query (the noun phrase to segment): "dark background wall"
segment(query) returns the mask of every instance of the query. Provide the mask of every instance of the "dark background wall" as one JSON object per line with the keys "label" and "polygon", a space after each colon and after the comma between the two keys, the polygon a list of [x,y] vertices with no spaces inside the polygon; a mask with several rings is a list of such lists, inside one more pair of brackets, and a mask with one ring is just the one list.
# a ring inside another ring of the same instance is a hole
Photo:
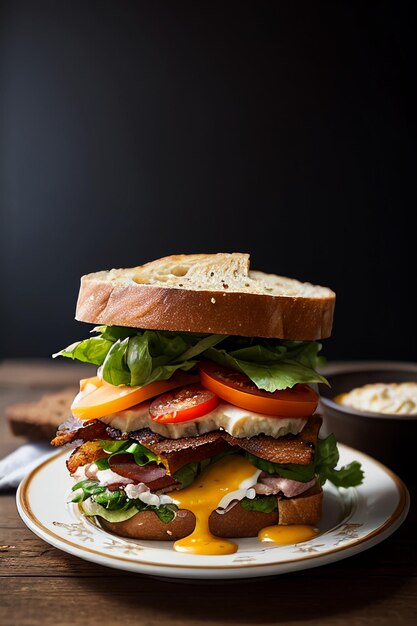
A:
{"label": "dark background wall", "polygon": [[3,356],[44,356],[87,334],[88,327],[73,321],[80,274],[102,269],[133,266],[171,253],[251,251],[253,267],[333,287],[338,295],[333,337],[325,343],[325,352],[329,358],[370,358],[415,359],[415,318],[416,234],[410,223],[416,207],[415,94],[415,2],[153,2],[4,2],[2,8],[1,246],[2,264],[0,348]]}

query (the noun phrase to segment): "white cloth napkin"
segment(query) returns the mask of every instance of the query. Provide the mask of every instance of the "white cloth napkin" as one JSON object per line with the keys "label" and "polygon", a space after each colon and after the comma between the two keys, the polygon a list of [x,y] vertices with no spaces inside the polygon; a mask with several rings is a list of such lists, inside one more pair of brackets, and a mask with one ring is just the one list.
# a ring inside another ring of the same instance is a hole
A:
{"label": "white cloth napkin", "polygon": [[40,462],[56,453],[56,449],[52,448],[50,444],[46,442],[32,442],[23,445],[0,461],[0,491],[13,488],[17,488],[22,479]]}

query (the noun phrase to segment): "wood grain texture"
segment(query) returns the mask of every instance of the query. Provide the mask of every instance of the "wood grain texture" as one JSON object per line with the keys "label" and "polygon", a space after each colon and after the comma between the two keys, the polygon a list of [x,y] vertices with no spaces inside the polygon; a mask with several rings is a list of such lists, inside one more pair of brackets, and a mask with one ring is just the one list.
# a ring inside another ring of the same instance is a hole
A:
{"label": "wood grain texture", "polygon": [[[417,622],[417,542],[416,537],[417,507],[414,501],[415,483],[407,483],[411,494],[411,509],[408,518],[398,531],[379,545],[356,556],[323,567],[277,577],[235,582],[171,582],[102,567],[66,554],[41,541],[27,529],[17,514],[14,493],[0,495],[0,623],[4,626],[68,625],[103,626],[120,622],[146,626],[197,626],[257,624],[267,626],[277,623],[294,626],[305,624],[364,626],[377,624],[384,626],[413,624]],[[4,408],[8,403],[33,399],[40,390],[31,386],[26,363],[22,363],[26,372],[24,385],[0,383],[0,458],[19,445],[21,440],[12,437],[4,421]],[[56,388],[53,363],[48,369],[50,388]],[[70,371],[68,377],[59,383],[65,385],[77,383]]]}

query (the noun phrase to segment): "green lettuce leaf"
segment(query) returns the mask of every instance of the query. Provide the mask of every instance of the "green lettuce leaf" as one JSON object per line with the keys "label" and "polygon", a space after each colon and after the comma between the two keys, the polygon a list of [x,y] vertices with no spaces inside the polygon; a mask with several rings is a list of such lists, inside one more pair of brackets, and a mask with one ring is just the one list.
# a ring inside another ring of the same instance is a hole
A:
{"label": "green lettuce leaf", "polygon": [[72,488],[82,489],[84,498],[77,495],[73,498],[72,502],[80,504],[81,508],[86,515],[95,516],[100,516],[111,522],[117,522],[129,519],[138,512],[147,511],[152,511],[156,513],[161,521],[168,524],[175,516],[177,509],[175,505],[169,504],[158,506],[148,505],[138,499],[130,500],[122,490],[111,491],[104,487],[99,487],[97,482],[95,492],[92,486],[82,483],[90,483],[95,481],[82,481]]}
{"label": "green lettuce leaf", "polygon": [[98,366],[102,365],[109,351],[113,344],[113,342],[103,338],[104,337],[95,337],[81,341],[76,342],[64,349],[52,355],[54,358],[61,356],[93,364]]}
{"label": "green lettuce leaf", "polygon": [[79,482],[72,487],[72,491],[75,493],[71,502],[82,502],[92,497],[92,501],[102,506],[107,509],[112,510],[127,509],[130,505],[124,491],[120,490],[111,491],[104,486],[100,486],[98,482],[93,480],[86,479]]}
{"label": "green lettuce leaf", "polygon": [[325,378],[314,370],[318,363],[318,353],[321,348],[320,344],[316,342],[295,342],[283,341],[276,344],[266,341],[264,345],[258,344],[232,350],[213,348],[206,350],[204,356],[222,365],[239,371],[247,375],[256,385],[260,389],[270,392],[293,387],[296,383],[321,383],[328,384]]}
{"label": "green lettuce leaf", "polygon": [[353,461],[349,464],[339,469],[334,469],[339,460],[339,453],[336,440],[334,433],[323,439],[319,439],[315,457],[316,472],[322,485],[328,480],[333,483],[336,487],[348,487],[360,485],[363,481],[364,475],[361,465],[358,461]]}
{"label": "green lettuce leaf", "polygon": [[113,343],[118,340],[122,340],[128,337],[133,336],[137,333],[137,329],[133,329],[129,327],[100,325],[93,328],[90,332],[99,334],[102,338],[108,340]]}
{"label": "green lettuce leaf", "polygon": [[99,516],[103,518],[107,521],[113,523],[125,521],[129,519],[138,513],[136,506],[131,506],[127,509],[109,510],[89,499],[80,503],[80,507],[84,514],[88,516]]}
{"label": "green lettuce leaf", "polygon": [[120,490],[111,491],[107,488],[102,492],[97,493],[92,496],[92,501],[108,510],[117,510],[126,509],[130,508],[130,502],[127,498],[124,491],[120,489]]}
{"label": "green lettuce leaf", "polygon": [[[111,468],[109,461],[118,455],[132,454],[132,462],[135,462],[138,466],[143,466],[150,462],[155,462],[158,464],[162,464],[161,458],[141,444],[130,439],[126,440],[101,440],[97,442],[100,446],[109,456],[93,461],[100,471]],[[183,488],[192,483],[199,472],[212,462],[214,462],[226,454],[223,454],[197,462],[188,463],[182,467],[173,474],[173,478],[179,482]],[[86,481],[95,485],[94,481]]]}
{"label": "green lettuce leaf", "polygon": [[188,463],[184,465],[171,476],[181,484],[181,488],[187,487],[193,483],[197,475],[201,473],[203,469],[212,463],[215,463],[221,455],[216,455],[216,456],[206,459],[192,463]]}
{"label": "green lettuce leaf", "polygon": [[143,466],[150,462],[161,463],[161,459],[143,445],[130,439],[126,440],[101,440],[98,442],[100,446],[109,456],[94,462],[101,469],[109,469],[109,460],[119,454],[132,454],[132,459],[138,466]]}
{"label": "green lettuce leaf", "polygon": [[175,516],[178,509],[177,505],[171,504],[165,504],[167,505],[162,505],[158,507],[146,506],[144,510],[153,510],[157,515],[162,522],[166,524],[173,520]]}
{"label": "green lettuce leaf", "polygon": [[185,465],[178,470],[173,474],[173,478],[180,483],[182,488],[184,488],[191,484],[194,480],[197,474],[199,473],[201,464],[198,462],[193,462]]}
{"label": "green lettuce leaf", "polygon": [[53,355],[53,357],[61,356],[86,362],[101,366],[103,379],[110,384],[116,385],[142,386],[158,380],[167,380],[178,370],[188,371],[194,367],[198,361],[193,359],[207,349],[215,345],[224,339],[224,335],[204,335],[193,333],[176,333],[157,331],[144,331],[137,329],[118,327],[98,326],[92,330],[100,335],[75,343]]}
{"label": "green lettuce leaf", "polygon": [[220,335],[208,335],[193,333],[143,330],[113,326],[98,326],[92,330],[99,335],[73,344],[52,356],[61,356],[102,366],[102,377],[111,384],[119,385],[141,386],[159,380],[168,380],[177,370],[188,371],[195,367],[199,359],[203,357],[246,374],[259,388],[271,392],[293,387],[297,383],[327,383],[326,379],[314,370],[322,359],[318,356],[321,346],[318,342],[288,341]]}
{"label": "green lettuce leaf", "polygon": [[185,352],[180,355],[179,360],[184,361],[189,359],[193,359],[198,356],[205,353],[205,351],[213,347],[225,339],[225,335],[209,335],[200,339],[196,344],[189,347]]}
{"label": "green lettuce leaf", "polygon": [[120,522],[128,520],[139,512],[147,510],[154,511],[161,521],[168,524],[175,516],[177,508],[174,504],[162,505],[159,507],[146,505],[140,501],[134,501],[134,506],[129,506],[126,508],[114,509],[110,509],[89,499],[80,504],[81,510],[88,516],[99,516],[110,522]]}
{"label": "green lettuce leaf", "polygon": [[245,509],[251,511],[256,511],[260,512],[269,513],[277,509],[277,500],[276,496],[272,495],[258,495],[251,499],[245,497],[240,501],[240,505]]}
{"label": "green lettuce leaf", "polygon": [[99,470],[103,470],[110,469],[110,466],[108,458],[110,457],[102,457],[104,458],[97,459],[94,463],[97,467]]}
{"label": "green lettuce leaf", "polygon": [[72,499],[72,502],[80,502],[85,500],[93,495],[98,494],[104,492],[106,488],[99,485],[98,482],[91,480],[85,479],[75,484],[72,488],[73,493],[77,491],[80,493],[75,493]]}

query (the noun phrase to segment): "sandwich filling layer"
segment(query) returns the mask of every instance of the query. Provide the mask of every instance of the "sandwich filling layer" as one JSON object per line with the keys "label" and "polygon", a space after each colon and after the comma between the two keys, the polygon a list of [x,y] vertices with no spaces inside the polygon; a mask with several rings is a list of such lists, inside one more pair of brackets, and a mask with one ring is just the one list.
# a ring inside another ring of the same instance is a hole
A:
{"label": "sandwich filling layer", "polygon": [[[275,438],[262,433],[251,437],[236,438],[220,428],[196,437],[167,438],[146,428],[126,433],[109,426],[102,420],[83,421],[72,419],[63,425],[53,442],[57,445],[68,443],[82,444],[75,449],[67,462],[68,469],[75,480],[71,501],[80,503],[84,514],[94,515],[110,523],[126,522],[141,512],[151,511],[165,524],[169,525],[182,510],[190,510],[195,516],[194,530],[175,544],[175,549],[197,553],[228,553],[237,548],[233,542],[218,539],[212,532],[210,521],[212,514],[227,515],[237,506],[241,510],[275,516],[279,521],[280,509],[285,503],[309,493],[321,494],[320,485],[328,478],[343,487],[357,480],[358,467],[345,468],[342,472],[334,470],[338,457],[335,439],[331,436],[324,440],[317,438],[322,420],[317,414],[306,420],[300,432]],[[314,525],[318,522],[317,511],[313,508],[314,516],[309,521]]]}
{"label": "sandwich filling layer", "polygon": [[298,341],[180,332],[142,330],[137,328],[100,326],[94,329],[95,336],[69,346],[58,355],[98,365],[97,376],[81,381],[80,390],[72,405],[72,416],[58,430],[52,445],[72,445],[74,449],[66,464],[75,483],[69,500],[80,506],[85,515],[97,516],[106,528],[123,536],[175,540],[174,547],[177,551],[201,554],[229,554],[238,548],[229,538],[259,535],[263,541],[277,536],[272,526],[292,526],[292,541],[309,539],[321,517],[322,486],[328,479],[338,487],[349,487],[361,483],[362,473],[358,462],[336,470],[339,458],[334,435],[319,439],[321,417],[315,413],[319,397],[310,385],[327,382],[316,370],[320,345],[313,341]]}

